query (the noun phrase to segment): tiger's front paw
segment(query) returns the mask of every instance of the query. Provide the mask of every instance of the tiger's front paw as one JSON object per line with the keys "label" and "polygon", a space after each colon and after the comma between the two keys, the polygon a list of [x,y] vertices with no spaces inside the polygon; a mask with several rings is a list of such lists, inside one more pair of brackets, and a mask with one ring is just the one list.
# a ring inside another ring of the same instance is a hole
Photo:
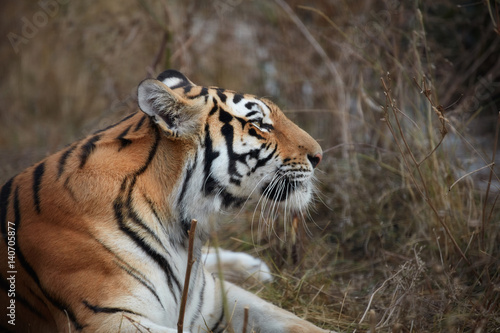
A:
{"label": "tiger's front paw", "polygon": [[[225,279],[232,282],[240,283],[251,280],[256,280],[260,282],[267,283],[272,281],[272,276],[269,268],[264,261],[242,252],[235,252],[218,248],[220,262],[220,266]],[[213,248],[206,249],[203,257],[203,261],[207,270],[212,273],[218,273],[218,261],[216,251],[217,250]]]}

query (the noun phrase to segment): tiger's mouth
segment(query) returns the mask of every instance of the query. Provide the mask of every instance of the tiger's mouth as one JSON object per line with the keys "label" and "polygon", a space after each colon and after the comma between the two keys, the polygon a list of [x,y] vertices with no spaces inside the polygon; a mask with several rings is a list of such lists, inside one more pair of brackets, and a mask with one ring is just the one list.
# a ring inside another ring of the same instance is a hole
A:
{"label": "tiger's mouth", "polygon": [[308,186],[308,181],[301,179],[292,178],[288,176],[282,176],[272,180],[265,185],[262,190],[262,194],[273,201],[280,202],[287,200],[294,192],[301,191],[307,191]]}

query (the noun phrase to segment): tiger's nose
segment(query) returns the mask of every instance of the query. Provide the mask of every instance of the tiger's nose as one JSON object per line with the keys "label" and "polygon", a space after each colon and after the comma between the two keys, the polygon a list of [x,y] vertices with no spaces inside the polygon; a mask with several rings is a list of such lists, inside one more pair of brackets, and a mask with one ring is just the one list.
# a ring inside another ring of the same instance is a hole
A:
{"label": "tiger's nose", "polygon": [[317,154],[313,156],[309,155],[307,155],[308,159],[310,162],[313,168],[314,168],[320,163],[322,159],[322,155],[321,153],[317,153]]}

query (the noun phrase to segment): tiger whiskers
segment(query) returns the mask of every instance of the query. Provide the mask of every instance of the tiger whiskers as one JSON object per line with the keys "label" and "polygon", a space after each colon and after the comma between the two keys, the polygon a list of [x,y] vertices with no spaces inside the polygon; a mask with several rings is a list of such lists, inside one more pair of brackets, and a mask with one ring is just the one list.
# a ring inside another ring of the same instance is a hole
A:
{"label": "tiger whiskers", "polygon": [[[284,176],[282,173],[281,175],[276,172],[266,188],[263,192],[255,209],[254,214],[252,218],[252,223],[253,223],[257,209],[260,202],[261,206],[261,214],[259,218],[259,234],[263,231],[261,226],[264,222],[264,224],[267,228],[266,235],[270,235],[273,230],[276,237],[280,238],[279,237],[274,229],[274,221],[277,221],[278,216],[276,208],[279,204],[276,199],[274,201],[270,194],[274,192],[277,196],[281,191],[282,184]],[[270,206],[267,205],[271,199],[272,203]],[[275,188],[278,188],[279,190],[275,192]],[[269,219],[270,223],[266,223]]]}
{"label": "tiger whiskers", "polygon": [[[293,186],[288,178],[290,173],[288,172],[282,172],[278,171],[274,175],[266,189],[264,190],[254,211],[254,215],[252,219],[252,224],[259,205],[261,206],[260,208],[261,214],[259,218],[259,233],[262,233],[262,225],[266,225],[266,234],[268,237],[272,234],[281,241],[286,241],[286,225],[292,210],[289,198],[290,192],[290,186]],[[284,229],[283,240],[275,228],[275,224],[279,216],[280,208],[283,208],[284,224],[285,231]]]}

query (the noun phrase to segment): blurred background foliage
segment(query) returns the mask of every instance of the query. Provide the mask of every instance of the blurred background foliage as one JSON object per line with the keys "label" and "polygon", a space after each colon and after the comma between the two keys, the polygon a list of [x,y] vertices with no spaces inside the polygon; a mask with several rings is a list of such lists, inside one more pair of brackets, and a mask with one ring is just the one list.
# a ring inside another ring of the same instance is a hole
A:
{"label": "blurred background foliage", "polygon": [[275,285],[253,287],[265,297],[324,327],[349,331],[414,332],[429,331],[478,332],[499,330],[500,261],[500,224],[498,167],[493,162],[498,146],[498,114],[500,107],[500,68],[499,1],[434,1],[362,0],[358,1],[248,0],[113,0],[105,1],[43,0],[0,2],[0,30],[3,40],[0,45],[0,178],[2,182],[33,163],[69,143],[110,124],[136,109],[136,86],[143,78],[155,76],[166,68],[176,68],[200,85],[215,85],[271,98],[295,121],[319,141],[325,152],[318,174],[318,199],[306,220],[307,224],[275,221],[261,232],[256,225],[270,222],[255,217],[252,208],[234,218],[224,215],[225,225],[219,239],[224,247],[252,252],[267,259],[277,276]]}

